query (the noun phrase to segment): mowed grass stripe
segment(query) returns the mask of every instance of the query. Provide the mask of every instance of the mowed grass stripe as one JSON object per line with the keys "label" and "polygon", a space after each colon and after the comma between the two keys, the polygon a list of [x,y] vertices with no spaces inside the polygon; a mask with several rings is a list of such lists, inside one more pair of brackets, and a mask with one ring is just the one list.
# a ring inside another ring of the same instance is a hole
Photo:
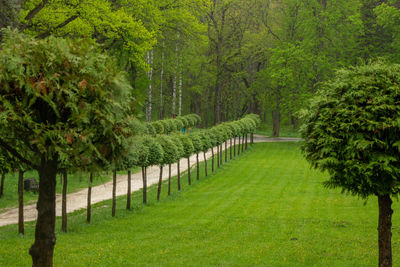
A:
{"label": "mowed grass stripe", "polygon": [[[290,143],[258,143],[246,153],[223,165],[206,179],[202,164],[200,181],[195,180],[196,170],[192,171],[193,186],[187,186],[187,176],[182,177],[183,191],[176,192],[176,178],[172,182],[173,194],[168,198],[166,181],[163,185],[162,199],[159,203],[155,201],[156,187],[150,188],[148,206],[141,205],[141,191],[134,194],[134,211],[124,211],[125,197],[118,198],[117,218],[111,218],[110,200],[97,204],[93,211],[93,224],[85,224],[85,211],[79,211],[69,216],[69,234],[59,233],[55,253],[55,266],[353,266],[377,266],[377,209],[376,198],[371,198],[364,206],[364,201],[352,196],[341,194],[339,190],[328,190],[322,186],[322,181],[326,180],[326,175],[311,169],[301,155],[298,144]],[[27,228],[26,237],[17,237],[15,226],[0,227],[0,266],[29,266],[31,261],[27,251],[33,240],[33,222]],[[397,200],[394,205],[393,238],[394,266],[399,263],[399,221]]]}

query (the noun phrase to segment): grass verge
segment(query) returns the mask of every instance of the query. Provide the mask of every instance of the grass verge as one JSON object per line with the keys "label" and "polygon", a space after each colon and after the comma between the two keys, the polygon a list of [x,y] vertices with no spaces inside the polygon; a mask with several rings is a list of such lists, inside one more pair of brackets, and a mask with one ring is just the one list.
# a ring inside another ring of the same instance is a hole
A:
{"label": "grass verge", "polygon": [[[195,181],[195,171],[192,171],[193,186],[188,187],[186,175],[182,178],[183,190],[177,193],[175,178],[172,195],[168,197],[164,183],[161,202],[156,201],[156,186],[149,189],[149,205],[141,205],[141,191],[133,194],[134,210],[125,211],[125,197],[120,197],[117,202],[117,217],[111,218],[111,201],[99,202],[93,210],[93,222],[89,225],[85,223],[85,211],[81,210],[69,215],[69,232],[65,234],[58,232],[54,264],[58,266],[376,266],[378,257],[377,250],[377,198],[371,198],[364,206],[364,201],[351,196],[340,194],[340,190],[327,190],[320,183],[327,177],[319,172],[310,169],[302,157],[296,143],[265,143],[255,145],[251,151],[225,164],[212,175],[206,178],[202,175],[200,181]],[[32,263],[27,251],[33,242],[34,226],[33,222],[27,224],[25,236],[18,236],[16,225],[0,227],[0,266],[27,266]],[[394,202],[393,237],[394,267],[400,263],[398,202]],[[58,220],[57,231],[60,227]]]}

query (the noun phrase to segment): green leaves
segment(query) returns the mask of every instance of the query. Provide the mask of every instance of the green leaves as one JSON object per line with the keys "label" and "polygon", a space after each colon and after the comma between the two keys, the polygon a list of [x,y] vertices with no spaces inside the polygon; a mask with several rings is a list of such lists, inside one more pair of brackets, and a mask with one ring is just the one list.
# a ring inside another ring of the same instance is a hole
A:
{"label": "green leaves", "polygon": [[345,190],[363,197],[380,194],[398,194],[400,190],[398,186],[400,179],[400,153],[399,146],[400,127],[397,121],[400,116],[400,65],[388,64],[384,61],[379,60],[369,64],[338,71],[336,78],[326,83],[316,96],[311,100],[309,108],[303,112],[304,125],[301,131],[305,141],[302,149],[307,159],[314,166],[330,172],[331,176],[328,185],[335,187],[341,187]]}

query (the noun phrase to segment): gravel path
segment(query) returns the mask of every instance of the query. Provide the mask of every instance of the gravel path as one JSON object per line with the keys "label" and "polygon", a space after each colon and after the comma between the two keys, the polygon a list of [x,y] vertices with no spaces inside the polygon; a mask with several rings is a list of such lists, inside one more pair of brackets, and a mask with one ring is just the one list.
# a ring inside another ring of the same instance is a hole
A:
{"label": "gravel path", "polygon": [[[84,189],[67,195],[67,212],[69,213],[79,209],[83,209],[87,207],[87,189]],[[92,188],[92,204],[107,200],[112,198],[112,181]],[[0,214],[0,226],[18,223],[18,208],[12,208]],[[265,136],[258,135],[254,135],[254,142],[294,142],[302,140],[298,138],[269,138]],[[117,175],[116,196],[126,195],[127,191],[127,175]],[[158,183],[159,175],[159,166],[152,166],[147,169],[147,183],[148,187],[154,184]],[[37,220],[37,215],[36,204],[33,204],[24,206],[24,222]],[[139,172],[131,175],[131,183],[132,192],[142,189],[142,177],[141,172]],[[56,215],[61,217],[61,205],[62,201],[61,194],[57,194],[56,199]],[[187,170],[187,159],[182,159],[180,163],[180,169],[181,173]],[[172,177],[177,175],[177,164],[173,164],[171,170]],[[192,169],[195,166],[196,160],[196,155],[193,155],[190,159]],[[168,171],[163,171],[163,180],[168,179]],[[210,149],[206,154],[207,159],[211,158],[212,154]],[[199,161],[204,161],[203,153],[202,152],[199,156]],[[224,144],[222,149],[225,149]],[[213,151],[216,152],[216,147]]]}

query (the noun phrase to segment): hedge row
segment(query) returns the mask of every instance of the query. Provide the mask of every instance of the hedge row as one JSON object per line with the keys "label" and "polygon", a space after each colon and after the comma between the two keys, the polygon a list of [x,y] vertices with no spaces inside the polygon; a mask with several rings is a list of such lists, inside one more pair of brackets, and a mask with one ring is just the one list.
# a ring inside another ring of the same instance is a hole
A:
{"label": "hedge row", "polygon": [[146,124],[147,132],[147,133],[151,135],[162,134],[170,134],[171,132],[178,131],[199,125],[201,123],[201,119],[199,115],[195,114],[187,114],[189,115],[179,116],[174,119],[167,119],[155,121]]}
{"label": "hedge row", "polygon": [[[147,189],[146,168],[155,164],[160,166],[160,174],[158,192],[158,199],[161,191],[161,187],[163,167],[167,165],[170,169],[172,164],[179,163],[182,158],[186,158],[188,165],[188,183],[191,184],[190,161],[190,156],[196,153],[197,165],[197,179],[199,179],[199,153],[203,152],[206,159],[205,153],[209,150],[212,149],[212,171],[214,171],[214,148],[217,147],[217,165],[222,164],[222,144],[225,143],[225,161],[227,161],[227,142],[229,139],[231,143],[230,158],[236,155],[236,138],[239,137],[239,144],[238,153],[246,148],[247,150],[247,136],[255,131],[260,122],[258,115],[250,114],[237,121],[223,123],[209,129],[202,130],[189,134],[181,134],[177,133],[168,135],[160,135],[154,136],[148,135],[138,136],[134,138],[130,152],[121,163],[118,169],[129,169],[138,166],[142,167],[143,179],[143,202],[147,201],[146,193]],[[178,191],[180,188],[180,173],[178,164]],[[168,193],[170,193],[171,175],[169,175],[169,180]],[[205,165],[205,172],[207,176],[207,165]],[[240,148],[240,138],[243,142]],[[232,155],[232,147],[234,147],[234,152]],[[234,142],[234,146],[232,146],[232,138]]]}

